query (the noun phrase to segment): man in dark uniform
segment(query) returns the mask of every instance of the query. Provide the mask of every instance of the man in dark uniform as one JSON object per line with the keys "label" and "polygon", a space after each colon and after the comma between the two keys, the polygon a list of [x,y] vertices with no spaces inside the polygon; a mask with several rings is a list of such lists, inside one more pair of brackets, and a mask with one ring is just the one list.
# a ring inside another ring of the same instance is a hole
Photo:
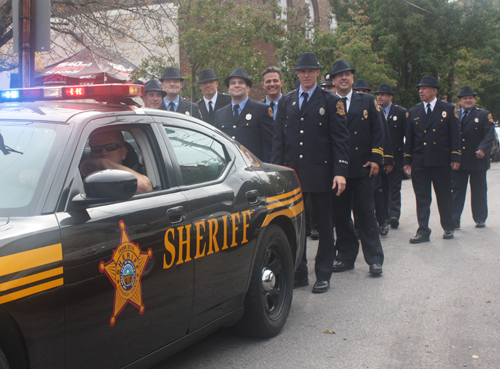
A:
{"label": "man in dark uniform", "polygon": [[145,83],[144,88],[145,86],[145,94],[141,97],[143,101],[146,108],[150,108],[159,109],[162,103],[163,98],[166,96],[166,92],[162,89],[160,84],[157,80],[153,79]]}
{"label": "man in dark uniform", "polygon": [[164,70],[162,78],[160,79],[161,85],[166,94],[159,109],[172,111],[187,115],[190,115],[195,117],[201,119],[201,114],[197,105],[181,97],[180,96],[180,91],[184,80],[181,76],[177,67],[169,67]]}
{"label": "man in dark uniform", "polygon": [[367,94],[369,94],[371,90],[371,89],[368,85],[367,81],[364,79],[357,79],[354,83],[352,87],[353,90],[357,92],[361,92]]}
{"label": "man in dark uniform", "polygon": [[326,73],[324,76],[324,81],[321,85],[322,88],[328,90],[333,93],[337,92],[336,91],[336,88],[331,79],[331,75],[330,73]]}
{"label": "man in dark uniform", "polygon": [[351,216],[352,207],[359,222],[360,237],[365,260],[369,266],[369,272],[373,275],[381,275],[384,256],[380,240],[377,223],[374,212],[374,199],[375,177],[383,163],[383,155],[384,133],[379,107],[374,97],[367,94],[353,92],[354,75],[355,69],[350,67],[346,60],[338,60],[333,64],[332,76],[338,95],[346,102],[347,116],[347,125],[350,137],[349,162],[346,189],[341,196],[333,197],[333,206],[337,209],[334,213],[334,221],[337,237],[338,262],[334,266],[333,272],[341,272],[353,269],[359,250],[359,244],[354,231]]}
{"label": "man in dark uniform", "polygon": [[487,199],[487,187],[486,172],[490,166],[490,153],[494,138],[494,124],[492,115],[488,111],[474,107],[476,104],[476,94],[470,86],[461,87],[460,93],[458,96],[461,107],[460,114],[460,127],[462,151],[462,157],[460,169],[452,173],[453,204],[453,219],[456,230],[460,228],[460,220],[465,201],[467,186],[467,182],[470,181],[471,193],[471,205],[473,218],[476,223],[476,228],[484,228],[486,219],[488,214]]}
{"label": "man in dark uniform", "polygon": [[273,120],[276,120],[276,116],[278,108],[278,104],[282,97],[282,90],[284,82],[282,78],[281,70],[275,66],[271,66],[264,70],[262,74],[262,86],[266,93],[266,97],[260,102],[270,106],[273,110]]}
{"label": "man in dark uniform", "polygon": [[380,84],[376,92],[377,100],[382,109],[382,114],[387,120],[392,147],[393,155],[393,170],[388,173],[389,187],[389,197],[388,208],[391,228],[398,228],[401,211],[401,187],[404,174],[403,167],[404,145],[407,124],[408,110],[392,103],[394,94],[391,86],[387,84]]}
{"label": "man in dark uniform", "polygon": [[245,71],[240,68],[236,68],[224,82],[232,99],[231,103],[216,112],[215,117],[214,125],[218,128],[243,145],[261,160],[265,162],[270,162],[271,156],[273,129],[272,109],[268,106],[262,103],[250,99],[248,95],[252,84]]}
{"label": "man in dark uniform", "polygon": [[219,79],[214,73],[213,69],[205,69],[200,71],[198,83],[203,94],[203,98],[197,103],[204,121],[213,125],[215,117],[215,112],[221,108],[227,105],[231,102],[231,97],[227,95],[218,92]]}
{"label": "man in dark uniform", "polygon": [[[332,223],[331,192],[333,187],[340,195],[345,187],[345,178],[348,162],[348,132],[346,126],[344,105],[340,99],[317,85],[317,80],[321,68],[314,53],[301,53],[295,68],[300,81],[299,88],[286,95],[280,103],[274,131],[272,163],[293,168],[297,174],[305,197],[310,196],[313,207],[318,223],[319,240],[315,264],[316,281],[312,293],[323,293],[329,289],[335,253]],[[306,251],[295,274],[295,287],[308,286],[308,276]]]}
{"label": "man in dark uniform", "polygon": [[444,230],[443,239],[450,239],[454,238],[454,225],[452,215],[453,200],[452,196],[451,177],[452,170],[458,170],[461,162],[460,139],[458,116],[454,105],[437,99],[438,83],[434,77],[424,76],[418,85],[421,102],[409,110],[404,159],[404,171],[411,176],[416,199],[418,221],[419,225],[416,236],[410,239],[410,243],[429,242],[431,230],[428,225],[430,213],[432,185],[436,194],[441,223]]}

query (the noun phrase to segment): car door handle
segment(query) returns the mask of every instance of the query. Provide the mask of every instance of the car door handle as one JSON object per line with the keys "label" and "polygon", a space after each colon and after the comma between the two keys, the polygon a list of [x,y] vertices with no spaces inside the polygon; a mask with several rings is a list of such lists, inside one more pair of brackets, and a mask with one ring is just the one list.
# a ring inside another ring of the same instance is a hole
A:
{"label": "car door handle", "polygon": [[247,192],[246,193],[247,202],[251,205],[255,205],[260,203],[260,199],[259,192],[256,190],[252,190]]}
{"label": "car door handle", "polygon": [[179,206],[179,207],[172,208],[167,210],[167,215],[171,223],[178,223],[183,222],[186,218],[185,210],[183,206]]}

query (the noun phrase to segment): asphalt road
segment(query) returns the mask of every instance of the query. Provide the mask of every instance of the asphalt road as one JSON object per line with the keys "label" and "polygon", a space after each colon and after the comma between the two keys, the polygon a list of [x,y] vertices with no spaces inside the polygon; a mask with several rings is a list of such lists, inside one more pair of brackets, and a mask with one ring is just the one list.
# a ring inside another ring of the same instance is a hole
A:
{"label": "asphalt road", "polygon": [[[462,218],[462,229],[456,231],[454,240],[443,240],[434,194],[430,225],[432,229],[431,242],[415,245],[408,242],[417,230],[415,202],[411,181],[403,181],[401,226],[382,239],[385,254],[384,273],[380,278],[370,277],[361,251],[354,270],[332,275],[332,287],[326,294],[316,295],[310,292],[314,282],[313,263],[310,262],[310,286],[295,290],[291,312],[284,330],[277,337],[267,340],[250,339],[236,335],[229,330],[221,330],[155,366],[154,369],[175,368],[191,369],[230,368],[410,368],[500,368],[500,226],[500,163],[493,163],[488,175],[489,215],[486,228],[477,229],[471,215],[470,204],[466,204]],[[310,241],[308,260],[314,261],[316,242]]]}

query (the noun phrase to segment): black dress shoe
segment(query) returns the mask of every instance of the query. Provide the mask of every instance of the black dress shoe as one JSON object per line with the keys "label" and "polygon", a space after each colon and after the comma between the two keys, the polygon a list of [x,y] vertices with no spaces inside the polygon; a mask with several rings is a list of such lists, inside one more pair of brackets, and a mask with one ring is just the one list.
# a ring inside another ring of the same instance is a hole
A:
{"label": "black dress shoe", "polygon": [[347,264],[341,261],[340,261],[333,265],[333,272],[337,272],[336,273],[354,269],[354,265],[350,264]]}
{"label": "black dress shoe", "polygon": [[310,234],[310,236],[309,236],[311,240],[318,240],[319,238],[319,232],[315,229],[311,229]]}
{"label": "black dress shoe", "polygon": [[309,285],[308,276],[305,276],[305,277],[299,280],[300,279],[295,279],[294,282],[294,289],[296,288],[308,286]]}
{"label": "black dress shoe", "polygon": [[477,222],[476,224],[476,228],[485,228],[485,222]]}
{"label": "black dress shoe", "polygon": [[444,231],[443,235],[443,239],[453,239],[454,237],[454,232],[452,231]]}
{"label": "black dress shoe", "polygon": [[399,224],[399,220],[395,217],[394,217],[390,219],[390,222],[391,228],[396,229],[398,228]]}
{"label": "black dress shoe", "polygon": [[425,236],[421,234],[416,234],[416,236],[410,239],[409,243],[416,243],[429,242],[430,240],[429,236]]}
{"label": "black dress shoe", "polygon": [[383,265],[377,264],[372,264],[371,266],[370,264],[369,273],[372,275],[381,275],[383,273],[382,266]]}
{"label": "black dress shoe", "polygon": [[389,232],[389,228],[388,224],[384,223],[383,225],[379,226],[379,232],[380,236],[387,236]]}
{"label": "black dress shoe", "polygon": [[329,289],[330,285],[329,281],[319,281],[319,280],[315,282],[315,283],[312,290],[312,293],[325,293]]}

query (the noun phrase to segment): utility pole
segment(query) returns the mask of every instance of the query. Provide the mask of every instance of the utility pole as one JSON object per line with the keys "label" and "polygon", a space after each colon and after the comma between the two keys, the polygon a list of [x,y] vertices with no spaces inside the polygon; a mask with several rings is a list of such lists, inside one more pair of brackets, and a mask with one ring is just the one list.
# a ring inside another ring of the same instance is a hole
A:
{"label": "utility pole", "polygon": [[34,86],[35,62],[35,0],[19,0],[19,29],[20,33],[19,42],[19,87],[29,87]]}

